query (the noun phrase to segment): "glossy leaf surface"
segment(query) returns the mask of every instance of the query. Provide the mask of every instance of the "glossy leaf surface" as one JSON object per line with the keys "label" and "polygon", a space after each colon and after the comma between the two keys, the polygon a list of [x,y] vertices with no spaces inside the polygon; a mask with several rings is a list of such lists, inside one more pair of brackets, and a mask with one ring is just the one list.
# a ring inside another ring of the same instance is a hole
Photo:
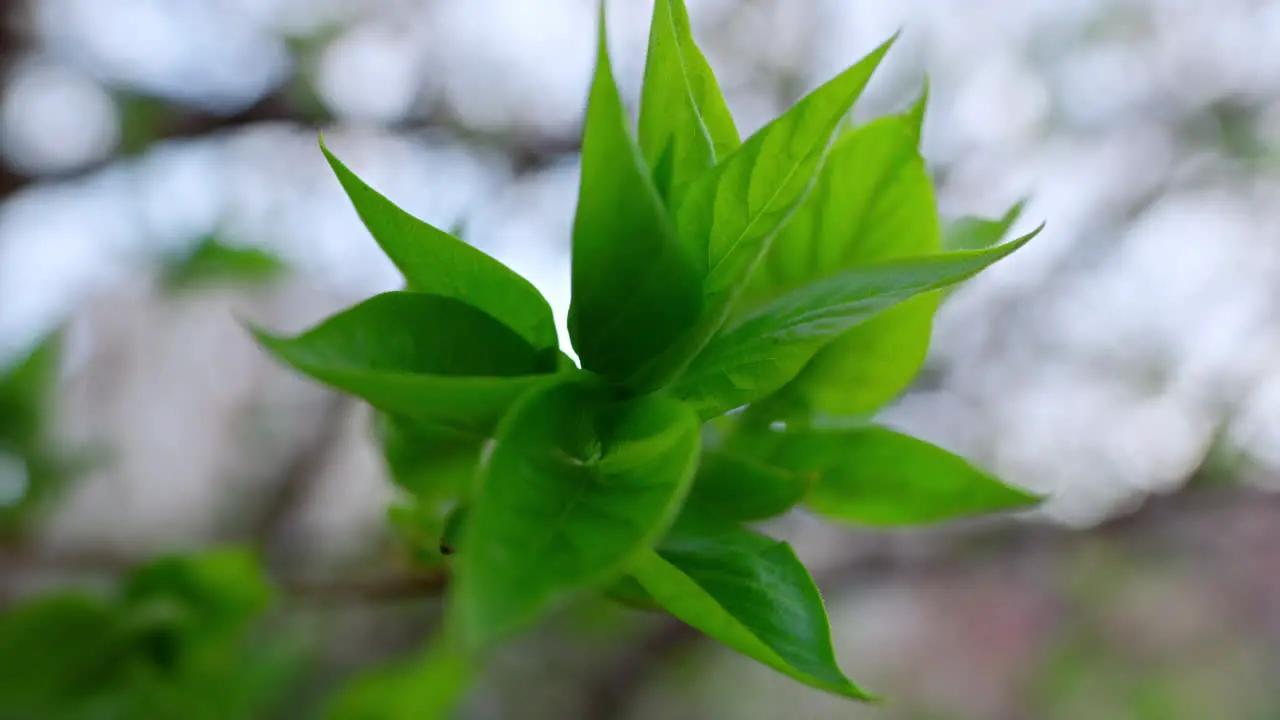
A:
{"label": "glossy leaf surface", "polygon": [[521,276],[478,249],[404,211],[355,175],[322,142],[321,147],[330,165],[369,232],[406,278],[408,290],[455,298],[480,309],[511,328],[537,349],[558,347],[555,325],[550,306],[536,288]]}
{"label": "glossy leaf surface", "polygon": [[651,597],[677,618],[732,648],[802,682],[824,690],[859,699],[870,698],[844,675],[836,662],[826,613],[819,590],[789,545],[741,528],[720,527],[673,533],[658,550],[645,553],[633,567],[632,574]]}
{"label": "glossy leaf surface", "polygon": [[701,271],[697,258],[679,240],[636,142],[613,76],[607,48],[601,7],[600,43],[583,134],[581,182],[573,231],[572,301],[568,322],[570,335],[583,368],[617,381],[624,381],[691,328],[701,309]]}
{"label": "glossy leaf surface", "polygon": [[566,379],[531,394],[515,407],[499,428],[494,449],[482,471],[465,526],[457,564],[456,605],[467,642],[474,647],[523,628],[565,594],[609,581],[663,532],[683,500],[696,467],[699,448],[698,422],[691,410],[674,400],[653,396],[618,401],[604,385],[582,377]]}

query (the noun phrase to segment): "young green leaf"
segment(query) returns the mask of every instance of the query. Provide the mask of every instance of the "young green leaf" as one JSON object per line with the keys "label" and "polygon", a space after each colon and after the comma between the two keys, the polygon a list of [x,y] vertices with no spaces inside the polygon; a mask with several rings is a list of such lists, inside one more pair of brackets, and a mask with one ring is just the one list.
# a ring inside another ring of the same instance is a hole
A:
{"label": "young green leaf", "polygon": [[880,427],[868,426],[855,429],[790,431],[773,434],[771,463],[798,472],[811,473],[818,478],[805,500],[807,507],[827,518],[866,525],[893,526],[937,522],[986,513],[1030,507],[1041,499],[1029,492],[1005,485],[960,457],[924,441]]}
{"label": "young green leaf", "polygon": [[999,219],[990,219],[966,216],[948,222],[943,229],[942,244],[946,250],[968,250],[985,248],[996,244],[1006,235],[1019,218],[1025,206],[1025,202],[1019,202],[1013,206]]}
{"label": "young green leaf", "polygon": [[321,149],[369,232],[405,277],[408,290],[455,298],[482,310],[514,330],[537,349],[559,347],[554,320],[549,304],[533,285],[497,260],[441,230],[410,215],[358,178],[321,142]]}
{"label": "young green leaf", "polygon": [[711,68],[695,43],[683,0],[656,0],[654,6],[643,86],[639,125],[639,143],[653,172],[657,189],[664,199],[669,199],[673,189],[687,185],[715,165],[717,158],[726,156],[740,145],[738,132]]}
{"label": "young green leaf", "polygon": [[581,185],[573,233],[572,301],[568,321],[570,336],[584,368],[614,380],[624,380],[687,331],[697,319],[701,308],[701,269],[696,258],[680,243],[629,128],[629,122],[614,80],[608,54],[602,4],[597,63],[583,132]]}
{"label": "young green leaf", "polygon": [[708,262],[705,292],[709,297],[731,296],[767,249],[770,240],[808,191],[840,120],[849,112],[892,43],[892,39],[829,82],[812,92],[781,116],[759,130],[709,174],[691,186],[688,193],[677,204],[676,219],[681,235],[705,252]]}
{"label": "young green leaf", "polygon": [[537,349],[512,329],[486,313],[450,296],[388,291],[332,317],[295,338],[281,338],[256,330],[260,343],[279,360],[328,385],[360,397],[378,409],[429,424],[486,435],[511,402],[556,369],[558,349]]}
{"label": "young green leaf", "polygon": [[703,274],[703,308],[697,323],[665,352],[648,363],[632,380],[632,386],[648,392],[667,385],[680,374],[725,322],[745,282],[768,247],[772,237],[806,195],[842,117],[849,112],[892,43],[892,39],[835,78],[808,95],[788,111],[755,133],[739,148],[673,199],[674,217],[682,241],[698,256]]}
{"label": "young green leaf", "polygon": [[918,150],[914,111],[903,115],[884,117],[845,132],[831,148],[813,189],[775,238],[744,294],[738,310],[747,310],[809,283],[852,267],[896,258],[937,252],[940,248],[939,229],[933,186]]}
{"label": "young green leaf", "polygon": [[[885,117],[847,132],[831,151],[815,188],[774,241],[764,262],[753,277],[748,297],[758,302],[848,268],[909,256],[934,254],[941,250],[939,226],[932,183],[917,149],[923,100],[906,115]],[[902,392],[914,380],[925,360],[939,297],[932,293],[905,302],[850,329],[818,353],[780,393],[790,395],[788,405],[805,417],[815,412],[849,416],[871,415]]]}
{"label": "young green leaf", "polygon": [[535,391],[515,406],[499,428],[494,449],[482,471],[466,524],[458,558],[454,600],[465,638],[473,648],[522,629],[565,594],[609,581],[661,535],[684,497],[697,464],[699,437],[698,420],[688,408],[671,399],[653,396],[616,401],[610,390],[593,379],[571,378]]}
{"label": "young green leaf", "polygon": [[118,662],[123,634],[117,612],[106,603],[93,598],[71,595],[52,595],[9,609],[0,616],[0,717],[15,718],[58,717],[56,713],[75,707],[111,690],[111,685],[122,681]]}
{"label": "young green leaf", "polygon": [[1034,234],[986,251],[958,252],[910,258],[856,267],[803,287],[768,304],[747,317],[725,328],[693,362],[672,392],[694,406],[705,419],[768,396],[790,381],[819,350],[854,326],[914,296],[967,279],[1025,244]]}
{"label": "young green leaf", "polygon": [[858,699],[872,699],[843,674],[836,660],[826,613],[819,590],[789,545],[741,528],[728,527],[705,531],[674,533],[655,551],[646,551],[631,568],[631,573],[654,600],[679,619],[724,644],[812,687]]}
{"label": "young green leaf", "polygon": [[767,465],[741,453],[722,450],[704,453],[686,504],[685,512],[703,513],[735,521],[749,522],[772,518],[783,514],[799,503],[809,489],[811,478],[803,474]]}

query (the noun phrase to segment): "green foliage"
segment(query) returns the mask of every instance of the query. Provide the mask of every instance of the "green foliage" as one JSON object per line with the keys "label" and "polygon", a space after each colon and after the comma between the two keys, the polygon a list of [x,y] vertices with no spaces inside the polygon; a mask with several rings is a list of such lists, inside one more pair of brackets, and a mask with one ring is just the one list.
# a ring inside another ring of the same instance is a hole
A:
{"label": "green foliage", "polygon": [[787,544],[745,529],[713,523],[701,525],[690,523],[677,528],[657,549],[646,553],[632,567],[632,573],[647,593],[676,617],[730,647],[807,684],[857,699],[871,698],[846,678],[837,665],[821,594],[805,568]]}
{"label": "green foliage", "polygon": [[809,490],[812,480],[808,474],[765,463],[747,453],[728,450],[705,451],[688,498],[688,507],[706,515],[744,522],[762,520],[782,515],[800,502]]}
{"label": "green foliage", "polygon": [[17,477],[0,477],[0,481],[8,481],[0,490],[0,536],[18,532],[52,499],[73,473],[71,463],[57,451],[50,437],[50,412],[60,361],[61,333],[52,333],[36,345],[28,354],[6,367],[0,367],[0,462],[18,473]]}
{"label": "green foliage", "polygon": [[0,718],[53,718],[123,720],[146,717],[176,717],[210,719],[258,717],[276,702],[297,664],[285,645],[255,639],[251,631],[273,595],[253,556],[240,550],[217,550],[201,554],[161,559],[133,571],[118,592],[106,597],[74,594],[48,595],[21,605],[0,617]]}
{"label": "green foliage", "polygon": [[656,395],[617,400],[609,387],[594,380],[571,377],[530,394],[510,414],[498,430],[496,450],[482,470],[459,554],[456,598],[467,642],[479,645],[524,627],[565,593],[617,577],[632,558],[658,540],[683,499],[696,466],[699,436],[697,419],[685,405]]}
{"label": "green foliage", "polygon": [[404,276],[408,290],[456,299],[487,313],[512,329],[537,349],[554,348],[558,344],[553,316],[545,298],[525,279],[489,256],[456,238],[408,214],[363,182],[323,145],[321,149],[367,229]]}
{"label": "green foliage", "polygon": [[942,237],[943,246],[949,250],[973,250],[986,248],[996,244],[1006,235],[1021,215],[1025,204],[1020,202],[1016,204],[1002,217],[994,220],[976,217],[964,217],[951,221],[944,229]]}
{"label": "green foliage", "polygon": [[693,39],[687,11],[682,0],[658,0],[654,6],[639,121],[639,143],[654,174],[654,182],[660,194],[669,201],[673,194],[714,167],[717,161],[733,152],[741,143],[737,129],[712,70]]}
{"label": "green foliage", "polygon": [[247,283],[258,284],[269,282],[282,276],[288,267],[276,256],[258,249],[228,245],[215,236],[209,236],[195,246],[191,251],[168,262],[163,270],[162,284],[170,293],[213,286]]}
{"label": "green foliage", "polygon": [[[741,524],[779,516],[799,504],[838,520],[876,526],[927,523],[1031,505],[1035,498],[920,440],[860,423],[905,390],[922,365],[940,294],[1017,250],[1036,233],[996,246],[1017,215],[991,225],[966,221],[940,227],[931,180],[918,150],[925,98],[901,114],[850,127],[846,118],[893,41],[887,42],[742,142],[709,65],[695,44],[682,0],[657,0],[654,9],[637,134],[620,98],[606,46],[602,3],[598,55],[583,132],[582,177],[574,226],[570,339],[583,368],[558,350],[546,302],[528,282],[450,234],[408,216],[323,150],[365,225],[406,277],[406,290],[369,299],[293,339],[257,333],[265,349],[295,369],[374,405],[389,472],[408,498],[392,516],[419,558],[451,565],[448,645],[358,681],[332,705],[333,718],[438,717],[456,701],[460,685],[493,642],[522,631],[578,593],[599,592],[626,605],[667,611],[730,647],[816,688],[857,699],[869,697],[839,670],[819,589],[790,548]],[[841,430],[813,429],[815,418],[838,421]],[[429,549],[434,536],[448,557]]]}
{"label": "green foliage", "polygon": [[583,133],[581,186],[573,234],[572,303],[569,316],[569,332],[584,368],[615,380],[625,380],[658,353],[666,349],[696,321],[701,308],[699,257],[681,243],[629,128],[630,124],[614,81],[601,30],[599,55]]}
{"label": "green foliage", "polygon": [[329,720],[431,720],[448,717],[462,697],[474,673],[474,666],[448,641],[434,644],[415,656],[365,674],[341,690],[330,703],[325,716]]}
{"label": "green foliage", "polygon": [[553,348],[536,349],[514,330],[473,305],[446,295],[388,291],[331,318],[298,337],[286,339],[258,331],[259,341],[279,358],[300,371],[364,399],[379,410],[452,429],[486,434],[517,397],[538,383],[541,374],[554,371],[558,359]]}
{"label": "green foliage", "polygon": [[813,357],[848,330],[910,298],[967,279],[1017,249],[1033,236],[987,250],[915,256],[899,260],[856,266],[783,295],[750,314],[725,326],[695,359],[671,391],[694,406],[703,418],[715,417],[738,407],[766,399],[792,381]]}
{"label": "green foliage", "polygon": [[[925,97],[909,113],[880,119],[844,132],[833,147],[809,197],[783,229],[748,288],[747,300],[757,303],[851,267],[912,256],[937,253],[941,248],[932,184],[918,149]],[[814,356],[781,393],[774,407],[787,410],[777,419],[804,420],[816,413],[856,416],[872,414],[903,391],[925,362],[937,300],[935,293],[912,299],[848,330]]]}
{"label": "green foliage", "polygon": [[811,475],[815,481],[805,500],[808,507],[822,516],[841,521],[878,526],[914,525],[1026,507],[1039,501],[1036,496],[1004,484],[959,457],[930,443],[880,427],[870,426],[847,430],[805,430],[776,433],[761,445],[770,446],[769,463]]}

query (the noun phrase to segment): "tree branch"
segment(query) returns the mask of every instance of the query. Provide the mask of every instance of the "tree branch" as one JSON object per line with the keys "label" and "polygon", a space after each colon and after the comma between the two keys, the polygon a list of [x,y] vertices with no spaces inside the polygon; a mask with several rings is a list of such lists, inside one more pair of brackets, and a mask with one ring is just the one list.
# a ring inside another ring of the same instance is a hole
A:
{"label": "tree branch", "polygon": [[328,395],[317,426],[311,437],[301,443],[273,486],[250,532],[251,536],[260,549],[265,563],[271,565],[278,561],[287,543],[291,516],[313,491],[314,484],[322,477],[324,466],[330,457],[331,449],[340,441],[345,421],[354,404],[350,397],[327,391]]}

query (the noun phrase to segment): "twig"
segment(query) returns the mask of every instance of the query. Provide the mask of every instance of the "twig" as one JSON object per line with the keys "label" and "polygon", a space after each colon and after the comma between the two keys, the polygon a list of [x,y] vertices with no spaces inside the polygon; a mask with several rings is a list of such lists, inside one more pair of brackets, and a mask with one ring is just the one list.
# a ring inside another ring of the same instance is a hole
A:
{"label": "twig", "polygon": [[414,575],[388,576],[379,578],[341,579],[333,582],[286,580],[281,583],[281,590],[287,600],[295,602],[324,604],[381,603],[428,599],[440,596],[448,585],[449,575],[445,570]]}
{"label": "twig", "polygon": [[290,519],[297,508],[311,493],[314,485],[319,479],[332,449],[340,440],[346,418],[354,403],[346,396],[332,392],[327,399],[316,429],[310,438],[302,442],[282,472],[269,495],[262,505],[262,509],[251,531],[251,536],[261,550],[265,562],[270,566],[276,563],[288,536]]}

